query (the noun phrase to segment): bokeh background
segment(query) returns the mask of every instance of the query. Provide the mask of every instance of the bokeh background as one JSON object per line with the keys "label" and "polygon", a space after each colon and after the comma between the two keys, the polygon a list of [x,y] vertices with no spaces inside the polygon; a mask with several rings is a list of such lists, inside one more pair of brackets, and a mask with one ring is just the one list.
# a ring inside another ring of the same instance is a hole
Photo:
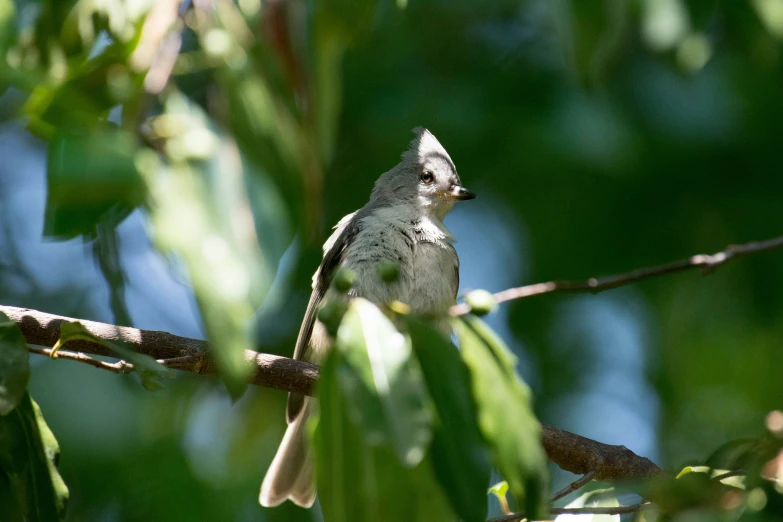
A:
{"label": "bokeh background", "polygon": [[[334,144],[323,165],[322,192],[307,200],[306,216],[287,239],[272,288],[255,316],[258,350],[290,356],[324,239],[339,218],[364,204],[378,175],[394,166],[418,124],[429,128],[451,154],[465,185],[480,197],[458,206],[445,221],[458,241],[462,291],[477,288],[492,290],[552,279],[584,279],[722,249],[725,245],[782,235],[783,0],[741,2],[657,0],[587,2],[540,0],[489,2],[411,0],[404,6],[379,1],[334,66],[337,80]],[[519,370],[533,390],[540,420],[607,443],[624,445],[670,469],[701,459],[727,440],[762,434],[764,416],[783,400],[781,344],[783,339],[783,254],[770,252],[739,260],[702,279],[697,272],[672,275],[597,295],[549,295],[503,305],[488,321],[520,356]],[[70,489],[69,520],[131,521],[140,520],[320,520],[318,510],[304,511],[289,505],[267,511],[257,504],[258,487],[284,430],[284,392],[253,387],[235,404],[217,379],[181,374],[156,393],[143,390],[135,376],[117,376],[76,363],[33,356],[31,391],[62,447],[61,472]],[[47,197],[47,143],[29,132],[20,109],[27,95],[13,88],[0,97],[0,303],[204,339],[206,333],[185,265],[175,256],[161,254],[153,243],[148,212],[134,209],[112,233],[119,254],[111,264],[100,241],[80,237],[57,241],[43,235]],[[307,32],[314,5],[291,1],[287,17],[291,26]],[[210,76],[191,73],[178,80],[192,97],[209,90]],[[261,238],[279,235],[272,218],[256,231]],[[567,483],[567,475],[554,469],[555,488]],[[308,44],[318,49],[323,35],[313,31]],[[239,7],[252,12],[257,3],[245,1]],[[258,7],[262,17],[273,1]],[[292,226],[281,214],[280,227]]]}

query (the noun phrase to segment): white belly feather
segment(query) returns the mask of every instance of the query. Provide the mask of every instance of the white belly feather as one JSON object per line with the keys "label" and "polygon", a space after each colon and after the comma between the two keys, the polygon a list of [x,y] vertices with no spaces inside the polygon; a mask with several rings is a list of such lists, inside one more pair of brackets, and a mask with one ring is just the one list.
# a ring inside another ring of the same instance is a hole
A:
{"label": "white belly feather", "polygon": [[[435,219],[401,209],[382,208],[361,219],[359,232],[346,251],[342,265],[356,272],[355,294],[378,304],[384,304],[396,299],[410,305],[413,313],[433,313],[442,312],[455,301],[458,282],[458,260],[452,244],[454,239],[442,223]],[[392,261],[399,266],[399,281],[390,284],[381,280],[378,269],[384,261]]]}

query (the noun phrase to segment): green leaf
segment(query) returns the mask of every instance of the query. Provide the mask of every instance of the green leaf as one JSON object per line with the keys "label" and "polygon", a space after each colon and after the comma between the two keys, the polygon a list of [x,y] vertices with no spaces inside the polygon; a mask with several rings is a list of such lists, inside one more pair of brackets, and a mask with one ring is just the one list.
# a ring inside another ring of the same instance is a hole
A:
{"label": "green leaf", "polygon": [[355,424],[348,418],[346,402],[343,397],[338,375],[339,367],[342,363],[338,354],[333,352],[322,367],[317,387],[320,411],[314,436],[314,443],[317,459],[316,467],[319,499],[324,513],[325,520],[360,520],[361,514],[367,507],[363,505],[367,500],[364,489],[369,486],[360,478],[363,472],[361,451],[364,447],[361,433]]}
{"label": "green leaf", "polygon": [[[731,470],[723,469],[711,468],[708,466],[687,466],[681,470],[675,478],[679,479],[690,473],[701,473],[709,475],[713,479],[718,476],[728,473]],[[745,477],[740,475],[734,475],[719,480],[722,484],[739,489],[745,489]]]}
{"label": "green leaf", "polygon": [[690,473],[709,473],[711,470],[711,468],[707,466],[686,466],[681,470],[675,478],[678,479]]}
{"label": "green leaf", "polygon": [[421,369],[413,356],[410,340],[398,331],[387,317],[374,304],[358,297],[352,301],[338,330],[335,348],[341,352],[344,362],[340,370],[340,380],[351,400],[349,410],[354,422],[362,428],[370,444],[390,443],[403,465],[414,467],[422,460],[432,436],[432,413]]}
{"label": "green leaf", "polygon": [[757,438],[740,438],[724,443],[717,449],[705,460],[705,464],[709,467],[732,469],[739,469],[745,467],[762,446],[762,441]]}
{"label": "green leaf", "polygon": [[[599,507],[619,507],[619,503],[613,488],[609,488],[590,491],[580,496],[565,507],[572,508]],[[593,514],[591,515],[580,515],[580,522],[620,522],[620,515]],[[567,518],[559,518],[566,517],[570,515],[560,515],[555,520],[561,519],[559,521],[570,520]]]}
{"label": "green leaf", "polygon": [[143,386],[149,390],[155,390],[162,387],[160,378],[172,378],[176,375],[174,371],[159,363],[150,356],[137,352],[119,342],[105,340],[94,335],[79,322],[62,322],[61,327],[60,337],[56,345],[58,347],[72,340],[84,340],[101,345],[111,350],[119,357],[132,364],[135,372],[139,374]]}
{"label": "green leaf", "polygon": [[0,520],[18,520],[18,514],[23,513],[26,522],[50,522],[64,519],[64,512],[69,493],[57,469],[57,462],[59,455],[59,447],[51,431],[46,424],[37,405],[26,392],[19,404],[10,414],[0,417],[0,486],[3,490],[0,495],[3,500],[15,499],[15,504],[3,502],[0,506]]}
{"label": "green leaf", "polygon": [[[150,213],[155,243],[162,251],[180,256],[187,268],[201,311],[213,356],[223,381],[234,399],[239,398],[246,388],[251,368],[245,363],[245,351],[256,348],[253,327],[254,314],[267,294],[275,275],[283,248],[260,249],[263,234],[257,234],[246,183],[248,170],[233,138],[214,129],[203,111],[179,93],[172,93],[167,98],[164,114],[154,119],[151,124],[152,132],[164,139],[169,164],[162,163],[157,155],[149,151],[138,161],[151,196]],[[273,210],[281,205],[273,184],[263,185],[264,192],[253,192],[261,199],[257,204]],[[267,214],[265,230],[285,225],[272,222]]]}
{"label": "green leaf", "polygon": [[319,409],[314,437],[314,443],[317,459],[316,467],[319,497],[325,522],[362,522],[371,520],[375,522],[425,522],[454,521],[455,517],[433,474],[431,463],[427,458],[414,467],[403,466],[389,444],[370,444],[362,428],[354,422],[349,409],[354,397],[346,391],[343,381],[346,371],[351,371],[343,354],[334,349],[322,368],[318,385]]}
{"label": "green leaf", "polygon": [[112,129],[104,129],[86,133],[63,132],[56,135],[50,142],[47,169],[48,191],[44,231],[45,235],[68,239],[80,235],[95,235],[98,222],[110,215],[115,226],[136,207],[143,203],[145,195],[144,185],[134,164],[134,159],[137,145],[134,139],[124,132]]}
{"label": "green leaf", "polygon": [[640,494],[645,498],[652,500],[664,513],[673,513],[684,510],[715,505],[727,489],[710,478],[709,470],[699,466],[687,467],[675,478],[665,475],[656,477],[645,483]]}
{"label": "green leaf", "polygon": [[0,51],[4,57],[5,56],[6,50],[11,44],[16,35],[16,15],[14,1],[12,0],[0,0]]}
{"label": "green leaf", "polygon": [[507,481],[501,481],[488,489],[488,493],[493,494],[499,498],[504,498],[508,492],[509,486]]}
{"label": "green leaf", "polygon": [[439,332],[426,323],[413,317],[408,317],[406,323],[412,340],[415,353],[423,371],[427,388],[437,411],[437,420],[433,429],[433,439],[430,451],[436,476],[446,492],[455,511],[465,522],[482,521],[486,518],[487,507],[486,494],[491,472],[490,457],[487,445],[478,428],[478,418],[471,390],[470,375],[456,347]]}
{"label": "green leaf", "polygon": [[18,325],[5,314],[0,311],[0,415],[7,415],[18,405],[25,393],[30,376],[29,361],[29,354],[26,341]]}
{"label": "green leaf", "polygon": [[546,457],[541,444],[541,428],[533,412],[528,386],[516,374],[514,356],[498,337],[477,317],[467,316],[454,322],[459,338],[463,359],[470,370],[473,394],[477,405],[480,430],[492,449],[495,463],[509,486],[511,492],[530,519],[543,519],[547,514],[549,476]]}

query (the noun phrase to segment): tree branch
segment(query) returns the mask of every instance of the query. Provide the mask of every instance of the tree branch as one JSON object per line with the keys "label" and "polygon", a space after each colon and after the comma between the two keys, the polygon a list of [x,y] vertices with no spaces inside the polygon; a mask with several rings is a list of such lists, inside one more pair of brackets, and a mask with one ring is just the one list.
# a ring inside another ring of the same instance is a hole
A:
{"label": "tree branch", "polygon": [[[711,255],[699,254],[677,261],[661,265],[634,270],[626,273],[598,278],[593,278],[583,281],[553,281],[528,285],[509,289],[493,294],[496,302],[500,303],[554,292],[587,293],[595,294],[639,281],[677,272],[700,268],[704,276],[712,272],[721,265],[737,257],[783,247],[783,236],[758,242],[751,242],[740,245],[730,245],[724,250]],[[470,312],[470,306],[465,303],[461,303],[451,307],[449,311],[450,315],[455,316],[465,315]]]}
{"label": "tree branch", "polygon": [[[198,374],[216,375],[216,367],[207,354],[207,342],[178,336],[163,332],[144,330],[70,318],[27,309],[0,305],[0,310],[18,324],[28,343],[52,347],[60,336],[60,325],[64,322],[78,321],[95,336],[111,341],[122,341],[137,351],[155,358],[170,368]],[[591,474],[596,480],[613,481],[644,478],[662,473],[661,469],[648,459],[638,456],[623,446],[611,446],[549,426],[542,425],[542,441],[549,458],[563,469],[578,474]],[[254,369],[251,382],[257,385],[293,392],[311,395],[319,373],[319,366],[278,356],[248,351],[244,354],[246,363]],[[70,350],[95,355],[114,356],[106,347],[82,340],[65,343]]]}
{"label": "tree branch", "polygon": [[[48,347],[53,347],[60,335],[60,325],[64,322],[78,321],[95,336],[109,341],[122,342],[138,352],[162,361],[167,367],[198,374],[217,375],[216,365],[207,354],[207,345],[205,341],[176,336],[170,333],[124,327],[54,315],[29,309],[0,305],[0,310],[19,325],[28,343]],[[253,369],[250,382],[257,385],[288,391],[312,395],[314,383],[318,376],[318,365],[273,355],[249,351],[245,352],[245,363]],[[68,350],[89,354],[116,357],[108,348],[86,341],[79,340],[66,343]]]}
{"label": "tree branch", "polygon": [[609,445],[547,425],[542,425],[542,442],[549,459],[563,469],[576,474],[585,474],[593,473],[593,480],[613,482],[643,479],[653,477],[662,473],[661,468],[647,458],[639,456],[624,446]]}
{"label": "tree branch", "polygon": [[551,502],[554,502],[576,490],[582,487],[593,479],[596,475],[595,471],[590,471],[578,479],[556,493],[552,496]]}

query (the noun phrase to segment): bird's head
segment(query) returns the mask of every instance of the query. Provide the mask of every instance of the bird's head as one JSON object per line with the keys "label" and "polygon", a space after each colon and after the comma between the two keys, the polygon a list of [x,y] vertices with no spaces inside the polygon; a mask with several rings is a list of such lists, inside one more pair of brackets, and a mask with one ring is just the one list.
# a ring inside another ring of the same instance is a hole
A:
{"label": "bird's head", "polygon": [[411,204],[419,205],[425,211],[442,220],[457,201],[473,199],[476,195],[464,188],[451,158],[432,133],[420,126],[413,130],[416,136],[410,143],[409,149],[402,154],[402,160],[396,167],[382,175],[375,184],[371,199],[380,205]]}

